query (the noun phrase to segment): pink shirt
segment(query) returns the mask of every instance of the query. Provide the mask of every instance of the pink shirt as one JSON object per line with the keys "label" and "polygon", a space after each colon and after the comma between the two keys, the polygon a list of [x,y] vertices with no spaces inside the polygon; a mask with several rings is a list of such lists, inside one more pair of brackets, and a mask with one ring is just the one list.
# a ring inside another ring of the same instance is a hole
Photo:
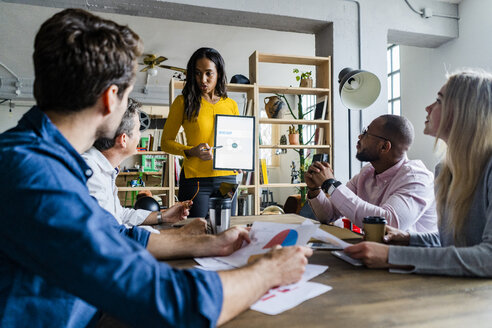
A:
{"label": "pink shirt", "polygon": [[327,223],[342,217],[347,217],[355,224],[361,227],[363,218],[367,216],[380,216],[385,217],[389,225],[405,231],[418,232],[437,232],[437,218],[434,195],[433,175],[420,160],[409,160],[405,158],[379,175],[375,175],[375,170],[371,164],[366,165],[361,169],[360,173],[351,179],[345,186],[341,185],[335,190],[329,199],[322,191],[316,198],[308,200],[319,221]]}

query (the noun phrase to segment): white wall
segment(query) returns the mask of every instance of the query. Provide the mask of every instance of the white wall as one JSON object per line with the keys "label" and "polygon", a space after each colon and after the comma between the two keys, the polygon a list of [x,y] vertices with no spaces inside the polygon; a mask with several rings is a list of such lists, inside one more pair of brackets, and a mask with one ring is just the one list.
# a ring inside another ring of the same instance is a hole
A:
{"label": "white wall", "polygon": [[[294,33],[276,32],[271,30],[293,31],[316,33],[315,54],[319,56],[332,55],[333,81],[333,91],[338,89],[337,74],[344,66],[358,67],[358,21],[361,25],[361,67],[376,73],[382,80],[382,92],[378,100],[364,114],[364,123],[368,123],[375,117],[386,112],[386,54],[385,50],[387,41],[424,46],[436,46],[457,36],[457,21],[446,19],[424,19],[410,10],[404,1],[386,0],[360,0],[360,21],[357,12],[356,2],[337,0],[305,0],[300,7],[298,0],[253,0],[245,1],[211,0],[204,1],[188,0],[161,1],[143,0],[132,2],[131,6],[116,0],[92,0],[90,4],[83,0],[56,0],[56,6],[61,8],[72,6],[96,11],[102,15],[130,25],[143,37],[148,49],[169,56],[168,64],[184,65],[186,61],[178,58],[187,58],[192,51],[205,43],[215,47],[224,55],[228,64],[228,75],[247,71],[247,58],[253,50],[290,54],[313,54],[311,35]],[[3,0],[9,3],[0,2],[0,59],[9,58],[8,65],[25,77],[24,73],[29,67],[33,36],[40,23],[52,13],[60,9],[45,8],[55,3],[38,0]],[[348,149],[352,149],[353,174],[357,172],[355,156],[355,141],[359,131],[358,119],[355,114],[350,131],[352,138],[350,143],[347,138],[348,124],[346,109],[334,92],[333,104],[334,164],[337,177],[344,182],[349,178]],[[411,0],[416,8],[431,7],[436,13],[456,15],[457,5],[430,0]],[[160,103],[167,98],[167,79],[162,73],[157,81],[152,81],[151,93],[144,97],[154,103]],[[140,76],[133,96],[140,99],[144,76]],[[38,4],[46,7],[20,5],[9,2]],[[289,85],[289,77],[284,76],[282,84]],[[29,80],[25,82],[23,92],[29,90]],[[173,49],[180,49],[178,57],[173,54]],[[7,88],[0,86],[0,97]],[[266,76],[281,77],[277,72]],[[194,36],[200,36],[200,42],[195,41]],[[129,15],[115,15],[110,13],[124,13]],[[184,23],[178,21],[189,21],[201,23]],[[284,70],[285,74],[290,76],[290,70]],[[165,19],[179,20],[171,23]]]}
{"label": "white wall", "polygon": [[[256,50],[261,52],[311,56],[315,54],[314,35],[310,34],[266,30],[254,28],[238,27],[186,22],[173,20],[103,13],[98,13],[98,15],[111,19],[121,24],[128,25],[143,39],[146,53],[154,53],[168,57],[166,64],[185,68],[187,61],[194,51],[200,47],[207,46],[217,49],[225,59],[226,65],[226,73],[229,79],[236,74],[249,75],[249,56]],[[6,65],[23,79],[34,78],[32,62],[33,39],[41,23],[61,9],[0,2],[0,61]],[[260,83],[271,85],[288,85],[296,83],[295,76],[292,72],[293,65],[286,65],[280,70],[278,66],[266,65],[261,70]],[[159,93],[151,96],[146,102],[168,104],[168,85],[173,72],[169,70],[159,68],[158,76],[150,78],[150,90]],[[136,90],[131,94],[138,99],[145,99],[141,88],[145,83],[146,73],[137,73]],[[0,67],[0,77],[11,78],[10,74]],[[29,19],[25,19],[26,13],[29,13]]]}
{"label": "white wall", "polygon": [[[217,49],[225,59],[228,79],[235,74],[249,75],[249,57],[256,49],[260,52],[311,56],[315,54],[313,34],[274,31],[251,28],[216,25],[103,13],[101,15],[116,21],[121,24],[128,24],[144,41],[145,53],[152,53],[159,49],[158,54],[169,58],[164,64],[186,67],[187,60],[196,49],[203,46],[209,46]],[[60,9],[4,3],[0,2],[0,29],[9,33],[0,33],[0,60],[10,68],[15,68],[14,72],[22,77],[33,78],[32,55],[33,40],[36,32],[42,22]],[[292,71],[295,65],[279,65],[261,63],[260,67],[259,82],[264,85],[286,86],[298,84]],[[0,106],[0,133],[15,125],[28,108],[17,106],[10,114],[8,102]],[[155,98],[156,102],[168,101],[167,84],[172,75],[172,71],[160,69],[157,77],[150,79],[151,91],[161,92]],[[287,176],[281,176],[284,172],[279,168],[269,168],[273,181],[290,181],[290,170],[287,164]],[[282,204],[288,195],[295,193],[295,190],[285,191],[273,189],[275,200]],[[232,94],[232,98],[236,100],[241,112],[243,104],[242,95]],[[131,95],[139,100],[142,96],[141,89],[137,88]],[[143,84],[147,73],[138,73],[138,84]],[[30,19],[20,22],[20,18],[27,11],[32,13]],[[138,160],[131,158],[123,165],[131,165]],[[0,68],[0,76],[9,74]],[[260,109],[265,107],[260,100]],[[296,66],[303,70],[305,66]]]}
{"label": "white wall", "polygon": [[[280,54],[332,56],[333,80],[333,91],[338,89],[337,74],[344,66],[358,67],[358,19],[356,2],[337,0],[306,0],[301,7],[297,0],[257,0],[241,1],[213,0],[203,1],[181,0],[158,2],[151,0],[141,0],[128,6],[117,1],[93,0],[89,9],[98,10],[97,14],[131,26],[144,40],[147,52],[156,52],[170,58],[166,63],[184,67],[187,59],[196,48],[206,45],[217,48],[225,58],[229,77],[237,73],[248,74],[248,57],[255,50]],[[456,36],[457,25],[455,20],[436,18],[424,19],[411,11],[403,1],[385,0],[360,0],[361,48],[361,67],[374,72],[382,79],[382,91],[378,100],[364,114],[364,125],[386,111],[386,63],[385,48],[389,37],[392,42],[400,41],[410,44],[433,46]],[[22,89],[24,94],[29,93],[29,79],[33,77],[31,61],[33,38],[40,24],[59,9],[55,8],[0,2],[0,60],[26,80]],[[335,172],[340,180],[345,181],[349,178],[348,161],[348,148],[353,149],[352,159],[355,153],[355,142],[358,132],[358,120],[355,116],[351,132],[353,137],[349,145],[347,138],[347,113],[335,91],[333,95],[334,152]],[[145,74],[138,74],[137,86],[132,96],[138,99],[146,98],[149,103],[166,103],[168,81],[171,73],[161,69],[157,78],[151,80],[151,94],[145,96],[142,92]],[[290,66],[281,69],[265,67],[261,69],[260,83],[286,85],[295,84]],[[456,5],[429,0],[412,0],[417,9],[428,5],[436,12],[452,15],[456,14]],[[58,7],[74,6],[87,8],[88,4],[81,0],[56,0]],[[3,106],[0,110],[0,121],[6,120],[3,112]],[[9,75],[0,68],[0,79]],[[20,1],[50,5],[37,0]],[[302,31],[306,33],[280,32],[275,30]],[[130,13],[136,16],[116,14],[110,12]],[[0,85],[0,94],[5,87]]]}
{"label": "white wall", "polygon": [[409,153],[409,157],[422,159],[428,168],[432,170],[439,159],[439,155],[434,152],[434,138],[422,134],[426,115],[425,107],[434,101],[439,90],[446,80],[445,75],[461,68],[468,67],[481,68],[492,72],[492,44],[489,37],[492,32],[492,0],[465,0],[459,6],[460,21],[459,26],[459,37],[435,49],[427,49],[414,47],[402,46],[400,50],[401,56],[401,82],[402,114],[409,118],[414,125],[416,132],[415,143]]}

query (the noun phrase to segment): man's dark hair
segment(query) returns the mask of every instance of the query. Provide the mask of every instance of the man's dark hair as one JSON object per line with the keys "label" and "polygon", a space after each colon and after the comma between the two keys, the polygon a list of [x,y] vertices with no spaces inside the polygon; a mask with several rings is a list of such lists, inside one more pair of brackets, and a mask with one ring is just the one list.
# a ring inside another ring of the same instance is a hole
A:
{"label": "man's dark hair", "polygon": [[136,58],[141,55],[143,46],[138,35],[129,28],[101,18],[81,9],[66,9],[56,14],[41,25],[35,39],[33,57],[35,74],[34,89],[34,96],[40,109],[44,111],[53,110],[62,113],[76,112],[87,107],[93,106],[106,89],[114,84],[118,87],[118,95],[121,100],[125,90],[133,83],[136,71]]}
{"label": "man's dark hair", "polygon": [[414,136],[414,130],[413,126],[410,121],[406,118],[402,116],[386,114],[388,115],[379,116],[384,119],[383,130],[384,136],[392,141],[394,147],[401,152],[404,152],[408,150],[413,142]]}
{"label": "man's dark hair", "polygon": [[182,92],[184,99],[184,113],[186,118],[190,121],[194,120],[198,116],[201,102],[201,90],[199,84],[196,80],[196,67],[197,61],[203,58],[207,58],[215,64],[217,72],[217,82],[214,93],[220,97],[227,97],[226,87],[227,81],[225,70],[225,63],[222,57],[218,51],[212,48],[203,47],[195,51],[189,60],[187,64],[186,82]]}
{"label": "man's dark hair", "polygon": [[125,134],[132,138],[134,126],[136,125],[134,119],[135,115],[139,115],[142,104],[132,98],[128,98],[128,105],[121,122],[116,131],[115,136],[113,139],[106,138],[102,137],[97,139],[94,144],[94,147],[100,151],[103,151],[114,147],[116,140],[120,135]]}

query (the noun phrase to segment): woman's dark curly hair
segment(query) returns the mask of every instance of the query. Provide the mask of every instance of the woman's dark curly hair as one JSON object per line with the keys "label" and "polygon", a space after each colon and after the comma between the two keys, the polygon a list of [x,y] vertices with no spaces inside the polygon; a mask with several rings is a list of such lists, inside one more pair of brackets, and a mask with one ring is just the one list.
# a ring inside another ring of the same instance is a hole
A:
{"label": "woman's dark curly hair", "polygon": [[223,98],[227,98],[226,86],[227,80],[225,72],[225,64],[223,58],[216,49],[203,47],[195,51],[189,60],[187,66],[186,82],[182,92],[184,99],[184,111],[186,118],[190,121],[195,120],[199,113],[202,94],[198,83],[196,80],[196,64],[199,59],[206,58],[210,60],[215,64],[218,74],[216,87],[215,88],[215,94]]}

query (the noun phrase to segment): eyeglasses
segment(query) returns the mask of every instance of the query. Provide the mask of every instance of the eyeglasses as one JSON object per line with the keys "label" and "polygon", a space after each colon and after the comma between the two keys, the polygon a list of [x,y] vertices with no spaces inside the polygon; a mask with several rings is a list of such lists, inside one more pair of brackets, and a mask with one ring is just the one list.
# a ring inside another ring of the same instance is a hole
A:
{"label": "eyeglasses", "polygon": [[392,142],[388,139],[374,134],[368,132],[367,127],[363,128],[360,134],[363,137],[367,135],[370,136],[376,137],[384,140],[387,141]]}

